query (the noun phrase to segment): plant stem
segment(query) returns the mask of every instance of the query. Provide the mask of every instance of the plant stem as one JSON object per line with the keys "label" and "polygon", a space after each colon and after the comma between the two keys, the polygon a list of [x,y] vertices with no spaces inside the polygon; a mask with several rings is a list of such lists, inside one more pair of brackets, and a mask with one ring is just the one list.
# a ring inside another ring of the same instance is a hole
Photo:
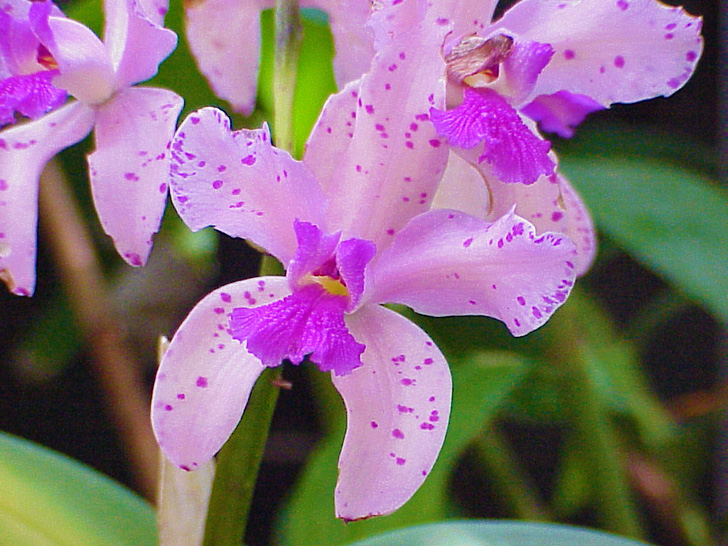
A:
{"label": "plant stem", "polygon": [[620,448],[620,442],[590,368],[585,337],[580,322],[579,307],[569,300],[552,318],[549,331],[554,335],[552,347],[555,351],[555,361],[567,369],[569,379],[567,387],[572,415],[572,422],[592,479],[592,485],[599,507],[602,525],[608,530],[635,538],[643,538],[644,534],[628,481],[625,458]]}
{"label": "plant stem", "polygon": [[539,498],[538,494],[527,478],[525,473],[518,463],[516,455],[509,444],[495,425],[492,425],[481,433],[474,444],[476,452],[481,463],[486,468],[485,472],[492,478],[499,493],[499,498],[505,502],[510,512],[518,519],[542,521],[548,521],[553,519]]}
{"label": "plant stem", "polygon": [[274,133],[277,146],[293,153],[294,144],[293,104],[296,84],[298,63],[302,38],[302,27],[299,8],[297,0],[276,0],[275,31],[276,32],[273,82],[274,106]]}
{"label": "plant stem", "polygon": [[47,165],[41,176],[40,192],[41,226],[51,249],[78,326],[86,341],[92,356],[93,370],[103,392],[107,410],[118,431],[118,436],[130,462],[136,488],[149,500],[154,498],[158,476],[158,450],[149,419],[149,402],[145,389],[141,365],[136,361],[123,334],[124,330],[113,311],[99,261],[95,253],[89,230],[82,221],[80,212],[57,160],[53,159]]}
{"label": "plant stem", "polygon": [[[280,369],[267,369],[256,383],[240,423],[219,453],[205,528],[204,546],[241,546],[244,537],[256,482],[279,391]],[[301,36],[301,25],[298,5],[295,0],[276,0],[276,43],[274,85],[274,133],[277,147],[293,152],[293,101]],[[281,269],[276,260],[268,256],[263,256],[259,274],[280,274]]]}

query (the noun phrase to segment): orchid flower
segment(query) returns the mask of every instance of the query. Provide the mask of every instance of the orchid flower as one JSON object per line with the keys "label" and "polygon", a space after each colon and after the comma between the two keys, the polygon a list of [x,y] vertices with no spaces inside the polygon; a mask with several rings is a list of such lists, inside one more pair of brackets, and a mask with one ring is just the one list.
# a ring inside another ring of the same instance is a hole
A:
{"label": "orchid flower", "polygon": [[[491,21],[497,1],[465,0],[443,0],[433,4],[436,24],[451,25],[453,30],[441,44],[443,77],[448,80],[447,108],[432,108],[429,113],[438,133],[454,151],[436,201],[436,207],[455,202],[466,204],[470,212],[494,221],[516,204],[516,212],[533,223],[539,232],[556,231],[569,235],[578,247],[577,272],[582,275],[592,262],[596,247],[594,229],[588,211],[566,178],[558,172],[556,156],[536,129],[536,120],[544,130],[568,137],[589,112],[609,107],[614,102],[635,102],[660,95],[669,96],[687,82],[702,51],[701,21],[678,8],[665,6],[654,0],[521,0],[496,21]],[[423,20],[414,15],[416,0],[383,2],[371,18],[378,48],[385,47],[389,38]],[[433,47],[423,42],[419,48]]]}
{"label": "orchid flower", "polygon": [[[259,23],[261,11],[274,7],[274,0],[202,0],[186,3],[185,8],[187,40],[200,70],[207,78],[216,94],[230,103],[234,110],[249,116],[255,105],[261,36]],[[368,68],[374,54],[372,40],[366,22],[370,12],[370,2],[366,0],[353,1],[333,0],[301,0],[300,5],[305,8],[318,8],[328,14],[336,46],[334,65],[337,83],[341,86],[360,77]]]}
{"label": "orchid flower", "polygon": [[157,373],[152,402],[152,422],[161,449],[174,464],[189,471],[200,467],[220,449],[240,419],[255,381],[266,367],[307,359],[329,373],[346,406],[348,425],[339,461],[339,477],[334,496],[337,516],[350,521],[393,512],[413,495],[432,468],[445,436],[451,401],[451,378],[445,357],[428,335],[412,322],[381,304],[402,304],[427,315],[484,315],[500,319],[514,335],[521,336],[542,325],[567,297],[574,281],[575,246],[561,234],[536,235],[532,225],[511,211],[493,223],[456,210],[431,208],[449,154],[427,121],[429,108],[445,104],[445,84],[441,77],[439,48],[419,51],[412,44],[443,39],[448,27],[425,23],[376,54],[371,71],[329,99],[311,135],[303,162],[272,146],[268,129],[231,131],[227,116],[210,107],[191,114],[181,125],[173,141],[171,196],[182,218],[193,231],[209,226],[262,247],[286,266],[286,277],[267,276],[240,281],[218,288],[198,303],[177,331]]}
{"label": "orchid flower", "polygon": [[[30,295],[34,292],[38,184],[41,171],[48,160],[61,150],[83,139],[94,128],[97,148],[88,158],[93,199],[105,232],[111,236],[120,255],[131,265],[144,265],[151,248],[153,234],[158,230],[166,201],[169,160],[167,150],[183,100],[170,90],[132,86],[155,75],[159,64],[176,48],[176,34],[162,26],[167,4],[166,0],[107,0],[105,4],[105,38],[103,42],[86,27],[66,17],[49,1],[1,0],[0,19],[3,29],[0,41],[0,117],[4,123],[14,121],[12,110],[35,119],[0,131],[0,275],[16,295]],[[77,99],[62,106],[66,92]]]}

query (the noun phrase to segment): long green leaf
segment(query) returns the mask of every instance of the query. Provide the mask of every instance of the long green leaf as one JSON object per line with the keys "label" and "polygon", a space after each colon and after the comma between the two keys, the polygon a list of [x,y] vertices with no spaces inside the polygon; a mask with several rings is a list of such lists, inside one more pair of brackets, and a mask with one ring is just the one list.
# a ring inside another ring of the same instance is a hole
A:
{"label": "long green leaf", "polygon": [[415,527],[389,533],[353,544],[350,546],[387,546],[405,544],[409,546],[587,546],[639,546],[645,543],[586,529],[564,525],[539,523],[476,520],[446,522]]}
{"label": "long green leaf", "polygon": [[0,546],[152,546],[156,544],[156,528],[154,510],[140,498],[116,482],[89,468],[62,455],[40,446],[4,433],[0,433]]}
{"label": "long green leaf", "polygon": [[620,243],[644,264],[728,322],[728,260],[725,255],[728,244],[728,200],[706,177],[690,170],[647,159],[621,159],[617,157],[566,157],[561,163],[564,171],[583,195],[601,229]]}

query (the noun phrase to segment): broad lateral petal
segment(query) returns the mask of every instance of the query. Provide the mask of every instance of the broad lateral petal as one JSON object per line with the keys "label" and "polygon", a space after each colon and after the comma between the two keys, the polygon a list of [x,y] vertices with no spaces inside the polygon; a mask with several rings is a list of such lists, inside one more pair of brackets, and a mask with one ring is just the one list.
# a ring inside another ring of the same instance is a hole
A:
{"label": "broad lateral petal", "polygon": [[48,160],[61,150],[83,139],[93,127],[94,111],[81,103],[73,102],[37,120],[12,127],[0,132],[0,277],[14,294],[32,296],[35,284],[35,267],[38,181],[42,170]]}
{"label": "broad lateral petal", "polygon": [[[326,161],[338,163],[338,190],[327,195],[332,200],[329,215],[331,231],[341,229],[343,238],[355,237],[373,241],[379,250],[391,242],[392,235],[414,216],[428,209],[447,161],[447,150],[429,122],[430,107],[444,107],[445,91],[443,78],[444,66],[439,47],[448,28],[423,23],[404,36],[399,36],[376,55],[371,71],[362,78],[357,98],[357,109],[347,112],[356,123],[349,144],[345,157],[330,155]],[[339,106],[349,106],[344,100]]]}
{"label": "broad lateral petal", "polygon": [[58,65],[61,74],[53,80],[53,85],[66,90],[80,101],[91,104],[99,104],[108,99],[114,90],[114,72],[111,58],[106,47],[92,31],[85,26],[69,18],[54,16],[51,2],[33,2],[29,12],[31,27],[41,43],[49,50]]}
{"label": "broad lateral petal", "polygon": [[152,235],[158,231],[165,205],[168,186],[170,161],[168,148],[183,101],[181,97],[169,90],[139,87],[126,89],[118,93],[109,101],[98,108],[95,133],[96,149],[88,158],[92,192],[95,205],[105,232],[112,237],[119,253],[130,265],[139,266],[145,264],[152,245]]}
{"label": "broad lateral petal", "polygon": [[511,212],[492,224],[454,210],[433,210],[414,219],[399,233],[392,246],[385,250],[372,270],[373,287],[370,301],[405,304],[420,313],[435,316],[460,315],[484,315],[502,320],[514,336],[524,335],[544,324],[552,313],[566,300],[574,281],[576,251],[573,243],[565,235],[554,233],[536,234],[534,226]]}
{"label": "broad lateral petal", "polygon": [[[160,17],[160,12],[149,14],[138,0],[106,0],[105,5],[106,23],[104,37],[105,43],[108,48],[116,74],[116,87],[121,88],[150,79],[157,73],[159,64],[172,53],[177,43],[177,36],[173,31],[164,28],[159,24],[152,22]],[[151,9],[167,9],[163,6],[150,6]]]}
{"label": "broad lateral petal", "polygon": [[452,385],[448,364],[439,349],[423,331],[404,317],[388,309],[376,306],[366,306],[345,318],[354,337],[367,346],[362,358],[364,365],[345,376],[332,376],[333,383],[345,401],[348,425],[339,461],[339,477],[335,493],[336,515],[347,521],[389,514],[409,500],[426,478],[435,462],[442,446],[450,414]]}
{"label": "broad lateral petal", "polygon": [[245,407],[254,383],[265,368],[245,347],[229,335],[229,315],[235,307],[259,306],[281,299],[291,293],[284,277],[261,277],[233,283],[215,290],[198,303],[179,328],[162,360],[157,376],[152,397],[152,425],[162,452],[177,466],[187,470],[195,470],[213,457],[234,430]]}
{"label": "broad lateral petal", "polygon": [[573,93],[587,95],[606,107],[615,102],[630,103],[661,95],[669,96],[682,87],[693,72],[704,45],[700,36],[701,20],[688,14],[680,8],[668,6],[654,0],[567,0],[556,2],[545,0],[523,0],[510,9],[497,24],[532,40],[550,44],[556,53],[539,77],[533,96],[555,93],[565,89]]}
{"label": "broad lateral petal", "polygon": [[228,101],[235,110],[248,115],[252,112],[255,102],[259,59],[260,37],[260,11],[274,2],[262,0],[204,0],[193,2],[187,2],[185,6],[186,30],[187,39],[200,71],[205,75],[216,95]]}
{"label": "broad lateral petal", "polygon": [[303,163],[295,160],[287,153],[272,146],[268,129],[231,131],[229,118],[220,110],[207,107],[189,115],[179,127],[172,144],[171,186],[173,201],[181,217],[194,232],[209,225],[231,236],[248,239],[264,248],[283,263],[288,263],[295,253],[297,242],[293,227],[295,219],[312,223],[327,233],[324,216],[326,208],[325,200],[313,175]]}

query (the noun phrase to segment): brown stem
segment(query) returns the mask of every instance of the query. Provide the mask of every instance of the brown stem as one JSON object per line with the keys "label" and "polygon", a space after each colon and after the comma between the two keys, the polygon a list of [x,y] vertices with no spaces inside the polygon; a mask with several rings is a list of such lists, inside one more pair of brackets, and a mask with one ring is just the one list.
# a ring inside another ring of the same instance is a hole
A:
{"label": "brown stem", "polygon": [[158,450],[149,419],[149,400],[144,391],[141,368],[132,355],[125,341],[124,330],[115,317],[91,238],[68,186],[66,179],[57,162],[52,160],[41,175],[40,194],[40,216],[45,238],[49,245],[78,325],[89,346],[92,358],[93,370],[100,385],[109,415],[117,429],[123,447],[131,464],[136,487],[147,499],[154,499],[158,474]]}

